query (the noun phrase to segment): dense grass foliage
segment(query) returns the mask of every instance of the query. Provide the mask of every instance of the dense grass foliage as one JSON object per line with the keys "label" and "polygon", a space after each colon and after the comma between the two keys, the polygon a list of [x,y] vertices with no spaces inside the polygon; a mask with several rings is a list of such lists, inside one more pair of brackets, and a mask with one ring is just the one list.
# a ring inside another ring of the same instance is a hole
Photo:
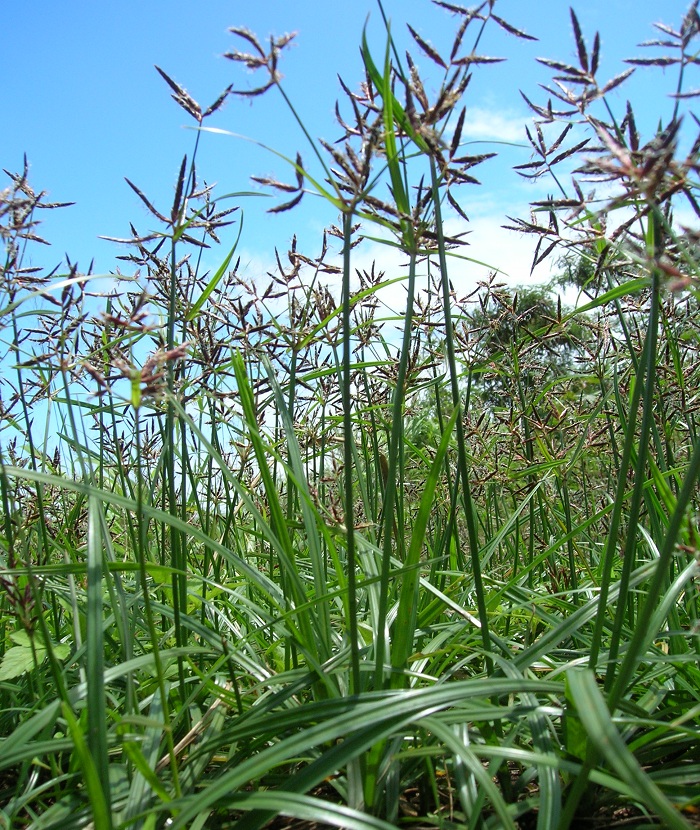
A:
{"label": "dense grass foliage", "polygon": [[[261,827],[279,814],[359,830],[407,824],[473,828],[562,828],[611,824],[688,828],[700,810],[700,618],[697,582],[700,455],[700,353],[698,231],[674,221],[674,204],[699,215],[697,120],[686,114],[685,77],[696,65],[700,19],[695,2],[678,28],[662,27],[664,55],[648,57],[677,79],[674,117],[647,140],[637,134],[632,104],[616,114],[607,94],[626,78],[597,79],[599,39],[589,49],[572,12],[578,67],[547,60],[555,76],[541,104],[525,89],[534,119],[527,132],[534,154],[522,175],[551,177],[559,195],[535,204],[529,220],[511,219],[514,229],[533,235],[534,261],[559,257],[563,303],[555,286],[515,290],[492,275],[467,297],[450,278],[469,254],[460,237],[447,235],[444,220],[463,214],[474,170],[489,154],[467,155],[461,140],[467,97],[491,59],[477,50],[483,27],[501,26],[517,39],[530,36],[496,15],[492,1],[472,10],[439,1],[456,19],[451,54],[440,54],[413,31],[416,55],[402,57],[388,32],[384,55],[361,43],[366,76],[338,107],[339,142],[313,142],[298,118],[307,149],[288,164],[292,182],[255,178],[280,196],[274,211],[291,210],[309,191],[324,196],[330,221],[317,255],[291,248],[267,278],[240,274],[234,249],[220,255],[220,268],[204,272],[199,254],[217,244],[220,229],[238,221],[238,204],[217,198],[194,174],[197,145],[178,173],[172,209],[163,211],[132,185],[161,228],[126,241],[123,272],[107,298],[94,295],[89,273],[44,274],[25,266],[45,197],[19,172],[2,195],[2,377],[0,467],[0,827],[152,828]],[[277,67],[290,36],[265,42],[237,28],[230,58],[261,74],[253,94],[286,97]],[[196,140],[233,140],[207,134],[211,120],[235,83],[207,110],[163,71],[173,97],[197,123]],[[368,239],[383,239],[390,265],[356,270],[354,262]],[[421,82],[420,62],[438,64],[445,78],[433,101]],[[386,289],[401,285],[405,301],[398,313],[385,305]],[[583,196],[591,179],[603,183],[600,198]]]}

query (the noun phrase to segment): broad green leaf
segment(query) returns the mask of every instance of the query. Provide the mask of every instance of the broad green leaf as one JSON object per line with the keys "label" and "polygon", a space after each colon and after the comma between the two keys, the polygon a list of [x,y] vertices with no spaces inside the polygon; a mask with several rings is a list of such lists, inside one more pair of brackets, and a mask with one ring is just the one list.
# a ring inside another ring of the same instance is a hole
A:
{"label": "broad green leaf", "polygon": [[[31,648],[31,639],[26,631],[20,630],[10,633],[10,638],[16,645],[28,648]],[[39,640],[40,635],[36,634],[35,637],[35,643]]]}
{"label": "broad green leaf", "polygon": [[[31,648],[23,646],[14,646],[7,650],[0,664],[0,680],[10,680],[18,677],[34,669],[34,655]],[[46,650],[37,648],[37,661],[42,662],[46,654]]]}
{"label": "broad green leaf", "polygon": [[[46,658],[47,650],[38,634],[34,638],[35,649],[33,653],[31,646],[31,639],[25,631],[17,631],[10,634],[10,639],[17,644],[6,651],[0,665],[0,680],[11,680],[35,668],[34,660],[36,655],[37,665],[41,665]],[[52,650],[56,658],[62,660],[67,658],[70,652],[70,645],[63,643],[52,645]]]}

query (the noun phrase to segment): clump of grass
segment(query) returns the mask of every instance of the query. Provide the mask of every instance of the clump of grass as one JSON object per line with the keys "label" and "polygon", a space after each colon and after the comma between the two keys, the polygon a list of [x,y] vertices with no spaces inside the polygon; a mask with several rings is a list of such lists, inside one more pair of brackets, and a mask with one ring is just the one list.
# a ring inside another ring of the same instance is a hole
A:
{"label": "clump of grass", "polygon": [[[344,82],[338,143],[314,142],[286,94],[278,67],[291,35],[264,42],[244,28],[232,29],[237,45],[227,56],[264,76],[252,91],[230,86],[206,109],[161,69],[174,99],[198,124],[193,153],[181,161],[171,210],[159,209],[130,181],[161,230],[131,233],[122,260],[140,270],[104,298],[91,294],[91,273],[41,274],[23,266],[25,243],[37,242],[36,211],[52,206],[30,188],[25,169],[2,195],[4,364],[0,469],[3,521],[0,580],[3,822],[16,827],[261,827],[278,814],[340,827],[377,828],[422,821],[476,827],[564,828],[625,813],[663,827],[689,827],[697,809],[699,726],[697,551],[698,232],[673,224],[672,207],[680,197],[697,209],[698,139],[684,158],[678,155],[686,69],[693,64],[700,19],[694,2],[678,30],[661,25],[668,54],[644,62],[678,68],[675,111],[669,124],[643,144],[630,103],[617,119],[608,96],[629,74],[598,82],[598,35],[590,54],[573,10],[571,14],[579,66],[544,60],[557,74],[543,106],[527,99],[536,119],[527,132],[535,157],[519,171],[526,176],[552,176],[562,196],[534,203],[531,220],[510,220],[536,240],[533,264],[560,252],[563,283],[579,292],[570,310],[549,290],[515,290],[490,275],[473,295],[458,296],[449,273],[467,255],[462,237],[444,234],[447,210],[467,219],[463,194],[488,154],[466,155],[461,141],[469,84],[493,58],[478,51],[486,27],[497,26],[519,39],[531,36],[484,4],[474,9],[437,1],[457,19],[450,53],[441,54],[409,26],[418,56],[401,58],[389,26],[381,59],[361,40],[365,77],[358,92]],[[196,176],[197,147],[226,97],[280,94],[296,115],[313,162],[288,159],[292,180],[252,177],[282,196],[273,212],[292,210],[310,191],[322,195],[334,213],[316,255],[301,253],[295,239],[266,283],[241,274],[234,244],[213,274],[202,272],[200,256],[239,215]],[[354,269],[357,247],[378,236],[405,258],[398,273]],[[583,197],[583,181],[592,178],[618,185],[605,203]],[[384,304],[382,289],[395,280],[405,283],[405,305],[398,315]],[[433,100],[421,80],[421,59],[445,73]],[[570,192],[558,171],[575,167]],[[329,276],[340,281],[339,299],[328,287]]]}

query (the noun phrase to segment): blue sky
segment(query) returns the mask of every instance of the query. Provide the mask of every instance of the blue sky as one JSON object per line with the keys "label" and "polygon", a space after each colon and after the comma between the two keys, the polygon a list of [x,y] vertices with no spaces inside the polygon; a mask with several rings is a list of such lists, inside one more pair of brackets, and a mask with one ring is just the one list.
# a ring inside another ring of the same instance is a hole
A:
{"label": "blue sky", "polygon": [[[339,136],[332,110],[340,94],[337,73],[354,89],[362,77],[358,45],[368,13],[370,40],[377,55],[383,54],[384,34],[375,0],[334,3],[317,0],[207,0],[199,3],[177,0],[122,0],[116,4],[85,0],[36,0],[5,4],[0,39],[5,70],[0,92],[4,122],[0,137],[0,167],[19,171],[26,151],[33,187],[47,190],[52,200],[77,202],[76,206],[44,215],[43,233],[54,247],[34,250],[35,261],[51,268],[67,254],[84,269],[94,257],[96,272],[113,271],[120,248],[98,236],[128,236],[130,220],[143,232],[156,226],[123,178],[128,176],[160,207],[168,212],[182,155],[191,153],[194,137],[187,115],[171,100],[167,86],[153,68],[157,63],[205,107],[229,84],[254,85],[256,80],[221,54],[238,45],[226,28],[244,25],[262,37],[297,30],[297,39],[283,59],[284,85],[312,135],[332,141]],[[489,146],[495,138],[521,143],[528,112],[517,90],[521,87],[532,100],[544,102],[536,84],[549,81],[548,71],[534,62],[539,55],[575,63],[575,51],[567,3],[559,0],[497,0],[495,12],[539,38],[537,44],[515,39],[491,26],[478,51],[509,58],[505,64],[477,69],[466,99],[468,113],[463,140],[480,141],[477,152],[503,148]],[[498,230],[506,213],[526,215],[528,201],[547,192],[521,181],[510,167],[530,159],[528,150],[508,147],[500,160],[487,163],[477,173],[484,186],[463,188],[458,197],[473,221],[473,255],[507,271],[516,282],[528,280],[530,242]],[[597,28],[602,36],[601,76],[611,77],[623,69],[622,58],[643,54],[636,44],[656,35],[650,24],[660,20],[677,28],[687,7],[685,0],[587,0],[574,6],[589,45]],[[306,198],[303,210],[269,217],[266,199],[243,199],[245,224],[240,251],[252,272],[271,263],[274,245],[285,251],[294,232],[311,255],[317,253],[321,228],[337,220],[332,208]],[[233,98],[207,123],[257,139],[292,157],[299,148],[305,158],[311,157],[300,133],[275,91],[251,102]],[[227,136],[206,134],[198,156],[200,177],[217,184],[220,193],[251,189],[250,173],[290,178],[282,163],[257,147]],[[610,96],[621,112],[626,97],[631,97],[646,140],[660,117],[667,118],[673,105],[663,95],[675,85],[673,70],[641,69],[624,91]],[[439,49],[450,45],[456,28],[455,18],[426,0],[384,0],[398,38],[407,45],[406,21]],[[439,86],[439,70],[424,58],[426,87]],[[465,273],[464,280],[485,276],[485,268]],[[700,86],[697,78],[688,80],[688,87]],[[223,241],[233,241],[235,227]],[[216,252],[212,267],[224,257]]]}

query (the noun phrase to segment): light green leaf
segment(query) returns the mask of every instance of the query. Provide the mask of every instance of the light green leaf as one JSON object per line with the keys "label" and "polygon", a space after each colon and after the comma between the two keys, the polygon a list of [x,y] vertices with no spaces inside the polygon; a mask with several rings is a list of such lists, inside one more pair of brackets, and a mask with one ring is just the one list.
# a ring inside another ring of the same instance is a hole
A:
{"label": "light green leaf", "polygon": [[26,647],[27,648],[31,648],[31,641],[28,635],[24,630],[12,632],[9,636],[11,640],[18,646]]}
{"label": "light green leaf", "polygon": [[70,652],[70,646],[64,643],[53,645],[53,652],[55,657],[60,660],[65,660],[68,656]]}
{"label": "light green leaf", "polygon": [[[0,664],[0,680],[11,680],[35,668],[34,660],[36,655],[37,666],[43,662],[48,651],[37,633],[34,638],[35,652],[33,653],[31,645],[31,639],[25,631],[16,631],[9,634],[10,638],[16,645],[7,650]],[[62,660],[67,658],[70,652],[70,645],[61,643],[53,646],[53,651],[56,658]]]}
{"label": "light green leaf", "polygon": [[[30,647],[19,646],[13,646],[5,654],[0,665],[0,680],[10,680],[18,677],[34,668],[34,656]],[[41,663],[46,653],[44,649],[37,649],[37,657]]]}

